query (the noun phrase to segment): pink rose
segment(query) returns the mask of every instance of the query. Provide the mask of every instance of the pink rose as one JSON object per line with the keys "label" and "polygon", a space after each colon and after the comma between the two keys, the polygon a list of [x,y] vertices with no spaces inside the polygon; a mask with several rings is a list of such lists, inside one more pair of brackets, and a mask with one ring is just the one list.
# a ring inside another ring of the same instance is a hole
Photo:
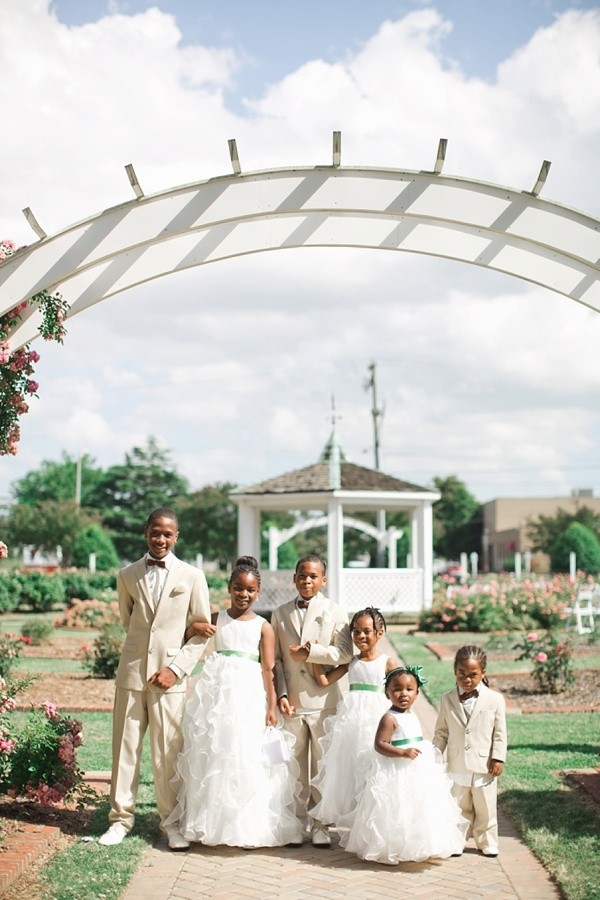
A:
{"label": "pink rose", "polygon": [[50,720],[56,718],[57,713],[57,709],[55,704],[47,700],[42,702],[42,707],[46,715]]}
{"label": "pink rose", "polygon": [[546,653],[542,651],[540,651],[536,656],[535,658],[537,662],[542,663],[547,661],[548,657]]}
{"label": "pink rose", "polygon": [[527,634],[527,640],[531,642],[534,642],[538,640],[538,634],[534,632]]}
{"label": "pink rose", "polygon": [[25,390],[29,393],[36,393],[40,385],[33,379],[29,379],[26,384]]}

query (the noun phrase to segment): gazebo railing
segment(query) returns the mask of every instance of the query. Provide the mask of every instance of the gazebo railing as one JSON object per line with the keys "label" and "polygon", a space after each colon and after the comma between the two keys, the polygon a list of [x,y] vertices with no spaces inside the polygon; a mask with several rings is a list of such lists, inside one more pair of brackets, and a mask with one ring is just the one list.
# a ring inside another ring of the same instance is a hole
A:
{"label": "gazebo railing", "polygon": [[[423,570],[414,568],[409,569],[347,568],[342,570],[341,576],[340,593],[341,601],[350,613],[369,606],[375,606],[384,613],[420,613],[424,606],[424,589]],[[289,570],[262,571],[261,593],[256,604],[256,611],[262,614],[268,613],[294,596],[293,571]]]}
{"label": "gazebo railing", "polygon": [[341,574],[340,597],[347,609],[353,611],[369,606],[375,606],[384,613],[420,613],[424,606],[423,569],[389,569],[377,568],[351,569],[345,568]]}

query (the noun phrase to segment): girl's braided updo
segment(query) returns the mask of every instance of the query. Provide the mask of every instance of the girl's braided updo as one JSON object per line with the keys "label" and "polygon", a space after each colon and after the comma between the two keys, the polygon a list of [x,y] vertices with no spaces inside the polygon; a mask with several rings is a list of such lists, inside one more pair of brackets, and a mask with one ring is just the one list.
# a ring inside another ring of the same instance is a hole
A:
{"label": "girl's braided updo", "polygon": [[237,559],[230,576],[228,583],[228,588],[230,588],[236,576],[242,573],[247,573],[254,576],[259,586],[260,586],[261,578],[257,560],[251,556],[242,556]]}

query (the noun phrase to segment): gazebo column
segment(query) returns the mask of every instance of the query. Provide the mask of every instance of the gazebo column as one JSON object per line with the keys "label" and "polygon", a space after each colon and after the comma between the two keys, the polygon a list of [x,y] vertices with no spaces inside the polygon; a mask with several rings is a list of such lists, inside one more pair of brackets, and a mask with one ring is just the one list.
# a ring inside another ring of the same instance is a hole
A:
{"label": "gazebo column", "polygon": [[257,559],[260,565],[261,550],[260,543],[260,509],[242,501],[238,507],[238,555],[252,555]]}
{"label": "gazebo column", "polygon": [[328,503],[328,571],[327,594],[332,601],[344,606],[344,600],[341,596],[341,587],[343,563],[343,504],[335,498]]}
{"label": "gazebo column", "polygon": [[413,565],[423,570],[423,608],[430,608],[432,604],[433,580],[433,519],[431,502],[423,502],[415,511],[415,517],[413,521],[413,534],[417,531],[417,544],[416,553],[413,557]]}

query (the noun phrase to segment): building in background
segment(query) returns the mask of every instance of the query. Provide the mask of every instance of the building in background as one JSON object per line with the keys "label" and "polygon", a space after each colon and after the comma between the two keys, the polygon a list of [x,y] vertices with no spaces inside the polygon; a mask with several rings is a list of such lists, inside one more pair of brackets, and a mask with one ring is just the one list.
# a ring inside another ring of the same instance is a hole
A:
{"label": "building in background", "polygon": [[[542,515],[552,517],[556,515],[560,509],[573,514],[583,507],[587,507],[600,516],[600,498],[593,498],[593,490],[575,490],[570,497],[538,498],[499,498],[482,504],[483,518],[483,571],[493,571],[512,570],[514,566],[514,557],[516,552],[524,553],[531,550],[532,544],[528,536],[528,526]],[[531,562],[531,570],[538,573],[548,573],[550,569],[549,557],[543,553],[532,553]]]}

